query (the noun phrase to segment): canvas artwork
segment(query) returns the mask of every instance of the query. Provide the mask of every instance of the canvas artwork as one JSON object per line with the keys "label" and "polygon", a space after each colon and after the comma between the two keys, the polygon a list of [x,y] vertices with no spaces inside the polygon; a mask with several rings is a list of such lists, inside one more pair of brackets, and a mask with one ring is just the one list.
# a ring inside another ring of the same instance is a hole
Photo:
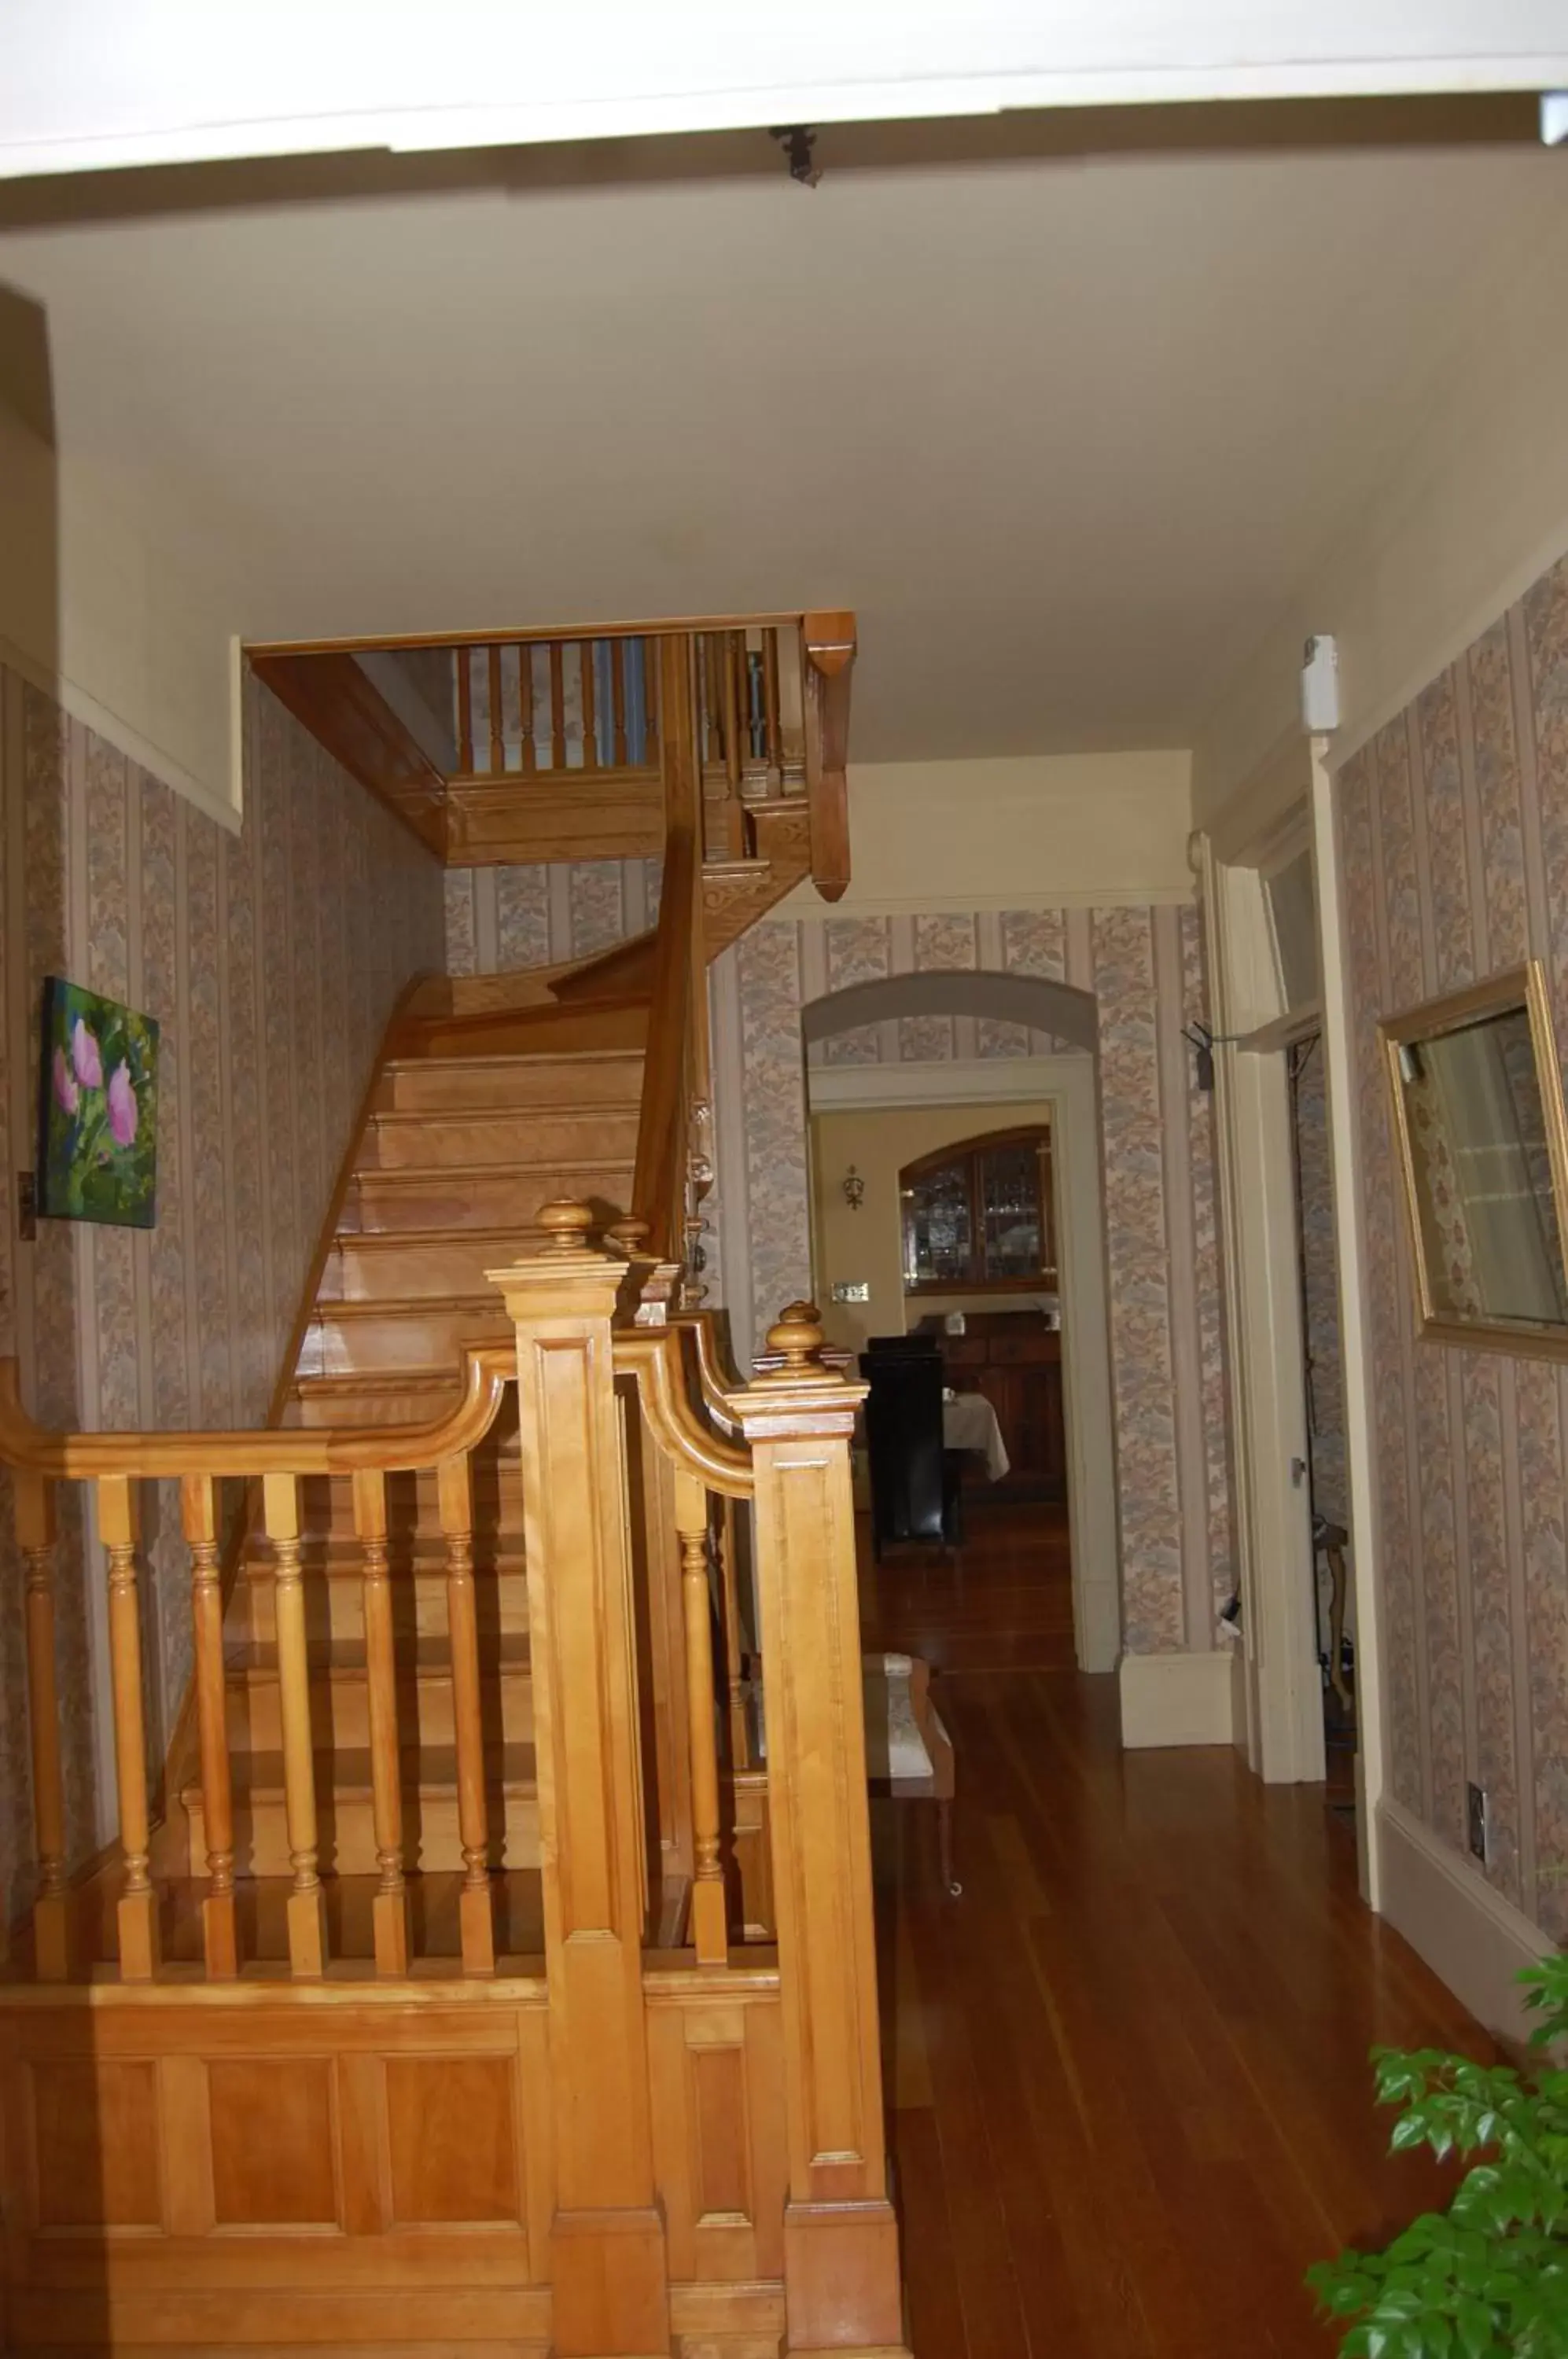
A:
{"label": "canvas artwork", "polygon": [[43,987],[40,1120],[37,1206],[39,1214],[146,1228],[155,1224],[157,1072],[159,1030],[158,1021],[60,978],[48,977]]}

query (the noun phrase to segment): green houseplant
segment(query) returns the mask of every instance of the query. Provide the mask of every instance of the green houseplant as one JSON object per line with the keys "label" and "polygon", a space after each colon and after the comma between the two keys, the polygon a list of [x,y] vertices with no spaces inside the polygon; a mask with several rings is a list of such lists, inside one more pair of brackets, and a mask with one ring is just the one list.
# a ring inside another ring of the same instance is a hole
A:
{"label": "green houseplant", "polygon": [[1330,2317],[1345,2327],[1341,2359],[1490,2359],[1490,2354],[1523,2354],[1523,2359],[1556,2359],[1568,2353],[1568,2073],[1551,2060],[1552,2043],[1568,2037],[1568,1958],[1559,1954],[1520,1975],[1539,2020],[1530,2043],[1537,2055],[1527,2071],[1480,2064],[1441,2049],[1373,2052],[1378,2102],[1400,2107],[1391,2140],[1394,2152],[1427,2146],[1439,2158],[1454,2156],[1470,2164],[1445,2212],[1422,2215],[1377,2254],[1349,2251],[1310,2270],[1307,2282]]}

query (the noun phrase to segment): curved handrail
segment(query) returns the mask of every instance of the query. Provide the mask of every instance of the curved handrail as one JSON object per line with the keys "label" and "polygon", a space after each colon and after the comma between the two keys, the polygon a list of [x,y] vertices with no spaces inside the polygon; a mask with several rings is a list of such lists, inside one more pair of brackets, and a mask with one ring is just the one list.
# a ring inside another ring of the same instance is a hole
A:
{"label": "curved handrail", "polygon": [[420,1425],[258,1429],[232,1431],[191,1430],[67,1432],[42,1428],[21,1408],[16,1359],[0,1359],[0,1462],[59,1479],[90,1480],[108,1476],[134,1479],[179,1478],[196,1473],[245,1478],[282,1473],[303,1476],[365,1470],[391,1473],[421,1470],[474,1450],[487,1434],[500,1411],[507,1384],[516,1379],[516,1353],[511,1343],[468,1347],[463,1354],[463,1392],[456,1406],[440,1418]]}
{"label": "curved handrail", "polygon": [[748,1499],[754,1495],[754,1475],[750,1450],[724,1441],[701,1423],[672,1365],[682,1349],[680,1332],[674,1329],[619,1331],[613,1339],[615,1371],[635,1376],[643,1410],[653,1437],[673,1463],[696,1476],[712,1491],[731,1498]]}
{"label": "curved handrail", "polygon": [[746,1379],[722,1363],[712,1313],[702,1310],[674,1313],[670,1323],[690,1338],[703,1408],[724,1431],[734,1434],[740,1430],[729,1395],[743,1388]]}

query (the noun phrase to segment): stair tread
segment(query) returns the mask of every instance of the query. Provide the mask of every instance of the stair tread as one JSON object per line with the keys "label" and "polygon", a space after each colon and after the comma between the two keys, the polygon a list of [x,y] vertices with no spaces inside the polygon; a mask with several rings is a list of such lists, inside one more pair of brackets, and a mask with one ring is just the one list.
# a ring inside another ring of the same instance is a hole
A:
{"label": "stair tread", "polygon": [[[636,1049],[613,1048],[578,1050],[524,1050],[513,1052],[477,1050],[466,1055],[459,1050],[444,1050],[439,1053],[419,1055],[401,1054],[387,1060],[382,1071],[395,1075],[403,1071],[425,1071],[434,1065],[456,1063],[474,1069],[487,1065],[501,1069],[527,1066],[567,1067],[640,1059],[644,1052]],[[560,1012],[556,1003],[539,1003],[545,1012]]]}
{"label": "stair tread", "polygon": [[[368,1747],[320,1749],[315,1756],[318,1805],[324,1810],[332,1803],[370,1801],[373,1791]],[[402,1787],[428,1799],[455,1798],[458,1788],[456,1747],[415,1743],[401,1750]],[[283,1755],[280,1750],[238,1750],[231,1757],[231,1776],[235,1798],[284,1800]],[[486,1784],[493,1786],[497,1769],[501,1791],[508,1798],[528,1799],[536,1794],[535,1749],[530,1743],[485,1746]],[[199,1777],[182,1788],[180,1799],[188,1807],[200,1804],[201,1788]]]}
{"label": "stair tread", "polygon": [[[310,1646],[311,1678],[362,1679],[365,1676],[365,1651],[362,1641],[347,1637]],[[239,1682],[271,1680],[278,1677],[278,1649],[275,1642],[251,1639],[225,1646],[225,1669],[231,1680]],[[442,1636],[420,1636],[409,1650],[399,1646],[399,1673],[411,1660],[416,1678],[450,1678],[452,1660],[450,1640]],[[484,1643],[485,1669],[505,1673],[528,1670],[530,1659],[528,1638],[523,1633],[505,1633]]]}
{"label": "stair tread", "polygon": [[[355,1320],[405,1313],[423,1319],[443,1312],[482,1315],[498,1333],[508,1334],[514,1330],[499,1295],[493,1292],[483,1295],[445,1294],[430,1296],[387,1294],[375,1297],[318,1299],[311,1311],[311,1324],[327,1320]],[[398,1233],[404,1239],[410,1233]]]}

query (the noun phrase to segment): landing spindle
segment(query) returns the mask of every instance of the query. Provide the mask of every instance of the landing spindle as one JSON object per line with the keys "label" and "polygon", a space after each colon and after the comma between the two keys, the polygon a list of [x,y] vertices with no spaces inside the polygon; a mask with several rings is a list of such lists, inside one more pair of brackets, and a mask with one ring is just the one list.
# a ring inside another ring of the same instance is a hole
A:
{"label": "landing spindle", "polygon": [[209,1888],[202,1901],[203,1952],[210,1979],[232,1979],[238,1972],[232,1784],[226,1725],[226,1690],[223,1628],[223,1613],[214,1482],[209,1475],[190,1474],[181,1481],[181,1520],[191,1558],[193,1670],[201,1779],[202,1814]]}
{"label": "landing spindle", "polygon": [[506,765],[501,646],[493,643],[487,649],[487,682],[490,770],[493,775],[503,774]]}
{"label": "landing spindle", "polygon": [[373,1901],[374,1948],[377,1973],[397,1978],[407,1974],[409,1952],[408,1897],[405,1874],[393,1619],[388,1553],[386,1476],[380,1470],[359,1470],[353,1476],[354,1525],[360,1546],[371,1766],[373,1819],[378,1884]]}
{"label": "landing spindle", "polygon": [[578,643],[583,723],[583,767],[593,771],[599,766],[596,728],[596,709],[593,641],[583,640]]}
{"label": "landing spindle", "polygon": [[298,1978],[319,1978],[324,1972],[327,1955],[324,1899],[319,1870],[319,1837],[310,1698],[310,1678],[299,1529],[299,1479],[283,1472],[264,1476],[265,1521],[275,1559],[274,1590],[287,1829],[293,1881],[288,1902],[288,1936],[291,1973]]}
{"label": "landing spindle", "polygon": [[700,1480],[681,1471],[676,1476],[676,1520],[681,1540],[693,1841],[692,1939],[700,1965],[727,1964],[726,1904],[721,1853],[720,1802],[709,1564],[708,1497]]}
{"label": "landing spindle", "polygon": [[460,1894],[460,1931],[463,1971],[469,1973],[494,1973],[495,1953],[493,1897],[488,1862],[489,1846],[479,1649],[474,1568],[472,1468],[466,1454],[445,1460],[438,1470],[439,1516],[446,1543],[447,1591],[458,1787],[459,1832],[465,1874]]}
{"label": "landing spindle", "polygon": [[561,641],[551,641],[549,645],[549,685],[551,755],[551,766],[558,770],[567,767],[563,652]]}
{"label": "landing spindle", "polygon": [[151,1884],[141,1630],[136,1556],[137,1524],[136,1494],[127,1476],[103,1476],[97,1482],[98,1526],[108,1560],[108,1613],[120,1836],[124,1860],[124,1882],[117,1912],[121,1977],[125,1981],[150,1980],[158,1969],[159,1945],[156,1896]]}
{"label": "landing spindle", "polygon": [[613,738],[613,760],[616,767],[626,767],[628,759],[626,718],[625,669],[626,642],[619,636],[610,642]]}

